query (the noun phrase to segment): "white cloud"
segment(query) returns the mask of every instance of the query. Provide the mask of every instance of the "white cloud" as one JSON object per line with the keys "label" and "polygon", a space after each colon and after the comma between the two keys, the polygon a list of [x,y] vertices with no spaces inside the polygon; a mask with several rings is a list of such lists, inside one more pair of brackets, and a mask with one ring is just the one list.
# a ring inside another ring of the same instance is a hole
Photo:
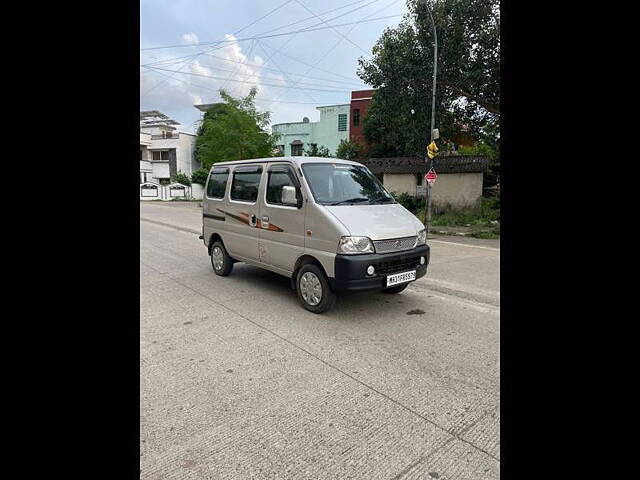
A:
{"label": "white cloud", "polygon": [[[186,73],[175,73],[168,71],[155,71],[142,68],[140,75],[140,93],[146,95],[140,99],[140,109],[157,109],[171,116],[173,112],[180,112],[181,118],[174,118],[188,124],[200,117],[200,112],[192,105],[220,102],[218,91],[221,87],[234,97],[246,96],[254,85],[258,88],[256,107],[261,111],[268,110],[273,111],[272,122],[300,121],[304,115],[310,117],[313,121],[317,120],[318,113],[314,105],[275,103],[263,99],[277,99],[287,101],[295,92],[272,86],[263,85],[263,81],[272,85],[286,85],[290,82],[285,75],[269,70],[262,71],[259,67],[265,64],[265,59],[257,55],[256,48],[252,49],[249,42],[230,42],[200,49],[193,48],[191,52],[184,52],[185,49],[151,51],[140,63],[144,64],[153,61],[168,61],[165,65],[157,64],[156,67]],[[183,59],[170,63],[170,59],[201,52],[210,54],[202,54],[195,58],[186,58],[187,63],[180,63]],[[307,96],[295,95],[295,101],[316,102]],[[226,40],[236,40],[233,35],[225,35]],[[181,38],[186,42],[189,35],[196,35],[186,33]],[[151,60],[151,55],[157,56]]]}
{"label": "white cloud", "polygon": [[198,37],[195,33],[191,32],[190,33],[186,33],[182,35],[182,39],[183,43],[190,44],[195,44],[199,43]]}
{"label": "white cloud", "polygon": [[[151,55],[143,59],[142,64],[150,62],[166,61],[166,64],[155,64],[155,66],[166,70],[155,71],[151,69],[142,68],[140,74],[140,107],[146,109],[158,109],[168,114],[172,111],[187,111],[192,107],[195,118],[200,114],[192,105],[220,101],[218,90],[222,88],[235,97],[246,95],[253,85],[259,88],[259,99],[263,94],[264,89],[261,85],[262,76],[259,68],[241,62],[259,65],[263,63],[262,59],[254,57],[250,59],[240,43],[229,43],[212,48],[208,47],[199,51],[194,49],[193,54],[201,53],[197,58],[185,58],[186,63],[181,63],[183,59],[179,59],[172,63],[171,58],[185,55],[183,51],[152,52],[157,58],[151,59]],[[197,42],[196,33],[186,33],[181,37],[185,43]],[[232,35],[225,35],[226,40],[236,40]],[[201,54],[210,52],[211,55]],[[179,71],[185,73],[173,73]]]}

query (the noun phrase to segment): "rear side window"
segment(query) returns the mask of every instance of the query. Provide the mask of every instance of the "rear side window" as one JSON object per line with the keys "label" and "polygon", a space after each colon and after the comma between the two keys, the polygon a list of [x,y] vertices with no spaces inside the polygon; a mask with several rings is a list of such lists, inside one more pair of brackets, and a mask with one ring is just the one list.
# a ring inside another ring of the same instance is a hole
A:
{"label": "rear side window", "polygon": [[258,189],[262,172],[262,166],[256,167],[238,167],[234,169],[230,196],[232,200],[235,200],[249,202],[256,202],[258,195]]}
{"label": "rear side window", "polygon": [[212,198],[216,198],[220,199],[224,198],[227,183],[229,174],[229,168],[216,168],[211,173],[207,187],[207,197]]}
{"label": "rear side window", "polygon": [[267,187],[267,195],[266,197],[267,203],[271,204],[282,205],[282,186],[291,186],[296,187],[296,185],[293,172],[290,167],[275,167],[269,171],[269,175]]}

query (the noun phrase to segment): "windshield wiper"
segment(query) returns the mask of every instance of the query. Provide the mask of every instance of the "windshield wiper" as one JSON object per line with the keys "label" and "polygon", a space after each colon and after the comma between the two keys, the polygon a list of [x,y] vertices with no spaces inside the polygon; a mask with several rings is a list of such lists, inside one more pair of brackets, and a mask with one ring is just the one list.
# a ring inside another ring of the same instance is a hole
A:
{"label": "windshield wiper", "polygon": [[336,202],[332,202],[327,205],[338,205],[350,203],[363,202],[369,202],[369,198],[356,197],[358,198],[354,198]]}

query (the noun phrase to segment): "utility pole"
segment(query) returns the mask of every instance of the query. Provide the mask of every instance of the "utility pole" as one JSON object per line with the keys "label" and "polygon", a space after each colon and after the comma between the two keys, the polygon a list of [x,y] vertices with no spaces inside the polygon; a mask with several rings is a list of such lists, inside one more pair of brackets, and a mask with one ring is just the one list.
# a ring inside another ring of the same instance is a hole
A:
{"label": "utility pole", "polygon": [[[430,143],[434,141],[435,117],[436,87],[437,65],[437,58],[438,46],[436,29],[431,10],[427,0],[423,0],[429,15],[433,27],[434,43],[433,77],[432,94],[431,117]],[[432,187],[430,182],[427,182],[425,193],[426,206],[425,211],[425,223],[427,237],[430,230],[431,219]],[[427,165],[427,172],[433,167],[434,161],[427,155],[425,155],[425,162]]]}

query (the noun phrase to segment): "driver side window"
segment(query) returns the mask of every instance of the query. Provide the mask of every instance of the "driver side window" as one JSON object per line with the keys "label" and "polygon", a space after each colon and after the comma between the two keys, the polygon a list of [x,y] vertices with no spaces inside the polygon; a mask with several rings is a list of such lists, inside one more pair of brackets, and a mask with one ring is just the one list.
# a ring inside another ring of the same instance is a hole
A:
{"label": "driver side window", "polygon": [[283,205],[282,200],[282,187],[287,186],[297,187],[297,184],[292,168],[287,166],[275,167],[270,170],[267,184],[266,201],[268,204],[279,205]]}

